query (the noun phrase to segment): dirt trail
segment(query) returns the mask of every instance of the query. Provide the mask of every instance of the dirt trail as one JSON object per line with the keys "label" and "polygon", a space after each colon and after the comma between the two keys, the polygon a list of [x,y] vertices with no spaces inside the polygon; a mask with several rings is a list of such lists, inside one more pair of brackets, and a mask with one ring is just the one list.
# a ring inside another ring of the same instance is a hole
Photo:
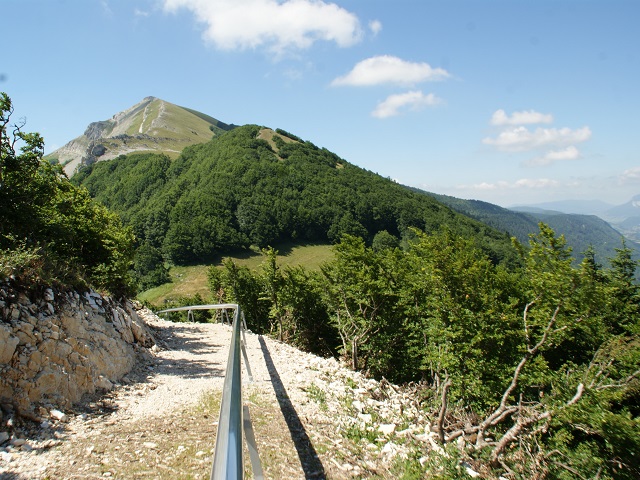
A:
{"label": "dirt trail", "polygon": [[[209,478],[231,330],[226,324],[167,323],[151,314],[144,317],[155,333],[159,349],[143,357],[135,368],[110,392],[87,399],[68,414],[69,420],[23,430],[24,445],[0,451],[0,479],[183,478]],[[244,403],[249,406],[265,478],[273,479],[378,477],[390,479],[389,465],[397,452],[387,447],[396,445],[385,437],[361,443],[359,437],[352,441],[344,436],[345,422],[351,430],[360,416],[370,422],[371,415],[363,414],[365,401],[374,408],[385,407],[374,416],[381,419],[398,416],[396,407],[372,399],[386,395],[379,384],[341,367],[335,360],[319,358],[268,338],[248,333],[247,350],[254,381],[250,384],[243,368]],[[362,423],[362,433],[367,430],[379,436],[377,427]],[[249,457],[245,452],[245,470],[251,475]],[[424,426],[415,421],[417,431],[424,432]],[[404,416],[407,408],[397,401]]]}
{"label": "dirt trail", "polygon": [[[223,384],[232,327],[220,324],[173,323],[147,317],[147,322],[155,332],[160,348],[155,354],[143,358],[134,371],[127,375],[115,389],[105,395],[87,399],[65,423],[57,423],[26,436],[28,448],[5,453],[0,462],[0,478],[28,478],[209,478],[218,416],[219,399]],[[296,410],[286,392],[281,372],[300,374],[305,367],[295,365],[295,356],[305,355],[292,348],[253,334],[247,334],[247,351],[255,382],[249,383],[244,369],[245,398],[254,419],[258,448],[264,451],[263,467],[268,478],[302,478],[323,477],[323,467],[316,457]],[[296,435],[309,445],[296,447],[289,430],[287,421],[295,423],[297,414]],[[307,405],[306,394],[297,386],[289,385]],[[307,384],[314,379],[298,377],[298,381]],[[289,418],[284,418],[282,411],[288,412]],[[301,455],[311,456],[300,461]]]}

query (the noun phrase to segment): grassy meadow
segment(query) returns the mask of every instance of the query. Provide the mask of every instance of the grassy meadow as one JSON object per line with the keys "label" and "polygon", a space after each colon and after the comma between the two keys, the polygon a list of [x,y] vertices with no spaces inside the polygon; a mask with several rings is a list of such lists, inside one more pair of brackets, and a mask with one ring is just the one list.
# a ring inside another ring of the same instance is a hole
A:
{"label": "grassy meadow", "polygon": [[[166,300],[198,294],[204,299],[211,300],[207,282],[207,271],[211,265],[194,265],[190,266],[173,266],[170,270],[171,282],[148,290],[138,294],[138,299],[158,307],[163,306]],[[278,252],[278,262],[281,267],[301,265],[310,270],[318,270],[321,264],[332,259],[333,255],[330,244],[292,244],[288,243],[275,247]],[[215,262],[215,266],[221,268],[224,261],[230,259],[240,266],[244,266],[252,270],[258,269],[265,258],[257,249],[228,256],[224,256]]]}

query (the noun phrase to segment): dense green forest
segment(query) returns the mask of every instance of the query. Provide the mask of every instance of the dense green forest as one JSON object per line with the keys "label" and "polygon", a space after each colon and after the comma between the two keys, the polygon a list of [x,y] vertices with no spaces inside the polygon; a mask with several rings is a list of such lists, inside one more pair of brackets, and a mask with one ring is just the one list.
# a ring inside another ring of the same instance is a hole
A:
{"label": "dense green forest", "polygon": [[[120,215],[126,224],[131,225],[146,258],[162,258],[175,264],[207,263],[221,253],[256,245],[262,247],[286,241],[328,240],[336,243],[344,233],[360,236],[370,244],[381,231],[401,240],[412,226],[429,233],[447,224],[454,232],[470,239],[497,263],[518,262],[507,235],[453,211],[427,195],[412,192],[390,180],[355,166],[329,152],[283,131],[276,132],[252,125],[236,128],[217,137],[208,143],[186,148],[174,162],[162,155],[130,155],[86,167],[73,177],[74,182],[87,188],[92,196]],[[139,278],[149,278],[144,265],[138,265]],[[143,287],[151,285],[150,281],[143,281]]]}

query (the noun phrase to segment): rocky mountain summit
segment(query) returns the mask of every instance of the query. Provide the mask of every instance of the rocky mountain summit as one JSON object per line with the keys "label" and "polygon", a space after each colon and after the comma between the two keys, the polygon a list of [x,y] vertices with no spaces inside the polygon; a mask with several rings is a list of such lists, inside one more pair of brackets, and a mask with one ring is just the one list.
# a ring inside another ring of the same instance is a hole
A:
{"label": "rocky mountain summit", "polygon": [[113,159],[120,155],[136,152],[145,152],[164,153],[172,157],[176,156],[187,146],[208,141],[217,133],[228,130],[234,127],[205,114],[183,107],[178,106],[155,97],[149,96],[133,106],[116,114],[110,119],[91,123],[81,135],[45,157],[63,165],[66,173],[71,176],[80,165],[93,163],[97,161]]}

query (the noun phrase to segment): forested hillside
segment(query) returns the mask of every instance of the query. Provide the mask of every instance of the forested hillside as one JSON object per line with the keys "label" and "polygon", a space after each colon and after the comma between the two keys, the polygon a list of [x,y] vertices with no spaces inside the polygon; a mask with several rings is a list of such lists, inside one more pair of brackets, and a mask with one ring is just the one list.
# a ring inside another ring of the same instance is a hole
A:
{"label": "forested hillside", "polygon": [[204,144],[189,147],[174,161],[163,155],[129,155],[86,167],[73,177],[74,182],[87,188],[93,197],[120,214],[125,222],[133,227],[140,246],[146,252],[153,252],[176,264],[208,262],[219,253],[255,245],[262,247],[289,240],[322,240],[337,241],[346,233],[362,237],[369,243],[386,238],[398,243],[414,227],[427,232],[435,231],[445,226],[457,234],[468,237],[497,263],[515,261],[516,257],[507,235],[453,211],[427,195],[412,192],[388,179],[355,166],[328,151],[282,131],[276,132],[252,124],[225,133]]}

